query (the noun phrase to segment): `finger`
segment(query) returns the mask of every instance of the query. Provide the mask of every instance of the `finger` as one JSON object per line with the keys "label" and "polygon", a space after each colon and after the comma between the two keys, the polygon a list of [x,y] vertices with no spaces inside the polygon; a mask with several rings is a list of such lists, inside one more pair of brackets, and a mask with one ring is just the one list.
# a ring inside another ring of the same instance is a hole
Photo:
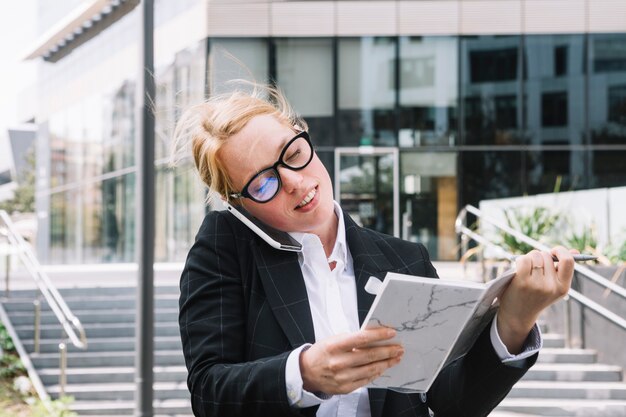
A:
{"label": "finger", "polygon": [[403,356],[404,350],[401,345],[388,345],[386,346],[380,346],[368,348],[355,349],[350,355],[350,362],[353,367],[361,366]]}
{"label": "finger", "polygon": [[400,363],[402,358],[400,357],[390,359],[376,362],[353,368],[347,369],[340,375],[337,378],[341,385],[352,384],[361,384],[361,386],[372,381],[384,373],[387,369]]}
{"label": "finger", "polygon": [[556,270],[554,264],[553,258],[551,252],[547,251],[541,251],[540,253],[542,257],[542,262],[543,268],[541,268],[541,271],[542,275],[554,276],[556,274]]}
{"label": "finger", "polygon": [[572,253],[560,245],[552,249],[551,254],[555,256],[559,260],[556,269],[557,273],[557,277],[560,285],[567,291],[571,284],[573,277],[575,262]]}
{"label": "finger", "polygon": [[371,345],[377,342],[388,340],[395,337],[396,333],[394,329],[383,327],[379,327],[377,328],[372,328],[345,335],[335,342],[334,348],[339,351],[352,351],[353,349]]}
{"label": "finger", "polygon": [[527,254],[522,256],[518,256],[515,261],[516,263],[516,275],[521,276],[525,276],[529,275],[532,267],[532,260],[530,255]]}
{"label": "finger", "polygon": [[528,254],[531,259],[531,265],[532,263],[530,274],[531,272],[531,276],[540,276],[544,274],[545,265],[544,254],[537,250],[533,250]]}

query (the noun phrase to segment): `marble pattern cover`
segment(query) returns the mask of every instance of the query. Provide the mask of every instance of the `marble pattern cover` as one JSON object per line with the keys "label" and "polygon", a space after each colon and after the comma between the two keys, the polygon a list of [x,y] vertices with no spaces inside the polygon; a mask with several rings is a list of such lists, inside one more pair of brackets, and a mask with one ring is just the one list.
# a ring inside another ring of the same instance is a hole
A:
{"label": "marble pattern cover", "polygon": [[405,351],[402,361],[368,385],[369,388],[387,388],[405,392],[426,392],[443,366],[449,362],[465,354],[473,344],[480,333],[491,320],[496,310],[495,300],[514,276],[514,271],[510,270],[487,284],[464,281],[454,281],[411,276],[388,272],[383,283],[372,276],[365,289],[377,295],[364,322],[363,328],[383,326],[394,328],[398,334],[390,343],[400,343]]}

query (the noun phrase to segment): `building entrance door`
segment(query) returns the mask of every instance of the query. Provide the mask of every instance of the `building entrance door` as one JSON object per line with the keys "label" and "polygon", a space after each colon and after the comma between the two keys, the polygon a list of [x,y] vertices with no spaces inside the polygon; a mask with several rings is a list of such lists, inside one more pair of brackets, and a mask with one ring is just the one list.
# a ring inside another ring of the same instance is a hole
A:
{"label": "building entrance door", "polygon": [[383,147],[356,147],[352,148],[335,148],[335,162],[334,182],[335,198],[357,223],[374,230],[398,237],[400,236],[399,207],[399,174],[398,149]]}

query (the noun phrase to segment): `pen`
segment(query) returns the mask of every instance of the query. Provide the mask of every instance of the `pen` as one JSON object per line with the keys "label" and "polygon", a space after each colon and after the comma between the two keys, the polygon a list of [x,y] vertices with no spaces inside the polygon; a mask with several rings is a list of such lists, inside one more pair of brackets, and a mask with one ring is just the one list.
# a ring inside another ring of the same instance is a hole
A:
{"label": "pen", "polygon": [[[573,255],[574,261],[580,262],[591,261],[595,260],[599,257],[595,255],[585,254],[575,254]],[[559,261],[557,260],[559,259],[554,256],[553,257],[553,261]]]}
{"label": "pen", "polygon": [[[579,262],[583,262],[596,260],[599,257],[595,255],[585,254],[574,254],[573,257],[574,261]],[[553,260],[554,262],[558,262],[558,258],[555,256],[553,256]],[[518,258],[516,256],[514,259]]]}

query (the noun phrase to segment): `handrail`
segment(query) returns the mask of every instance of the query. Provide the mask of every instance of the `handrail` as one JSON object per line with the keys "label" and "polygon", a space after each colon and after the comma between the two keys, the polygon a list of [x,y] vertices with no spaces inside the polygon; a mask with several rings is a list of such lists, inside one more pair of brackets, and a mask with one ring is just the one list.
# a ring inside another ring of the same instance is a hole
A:
{"label": "handrail", "polygon": [[26,350],[18,337],[17,333],[12,325],[6,312],[1,303],[0,304],[0,321],[5,322],[5,327],[14,344],[15,348],[30,379],[36,392],[45,405],[49,399],[49,397],[39,376],[36,371],[34,366],[28,355]]}
{"label": "handrail", "polygon": [[[509,260],[514,260],[515,256],[490,240],[470,229],[466,225],[466,217],[468,212],[513,236],[517,239],[539,250],[550,250],[549,247],[529,237],[505,224],[487,216],[478,209],[470,205],[466,205],[459,213],[455,222],[455,229],[457,234],[461,234],[471,238],[477,242],[486,246],[493,247]],[[570,288],[568,295],[588,308],[594,311],[606,319],[626,330],[626,320],[578,292]],[[600,285],[610,290],[626,299],[626,290],[580,264],[575,264],[574,268],[582,275],[593,280]]]}
{"label": "handrail", "polygon": [[16,231],[15,226],[6,211],[0,209],[0,216],[6,227],[6,236],[10,243],[19,249],[17,252],[22,262],[34,280],[38,288],[62,326],[66,334],[74,346],[81,349],[87,349],[87,341],[84,329],[79,319],[73,315],[63,298],[42,268],[34,253],[21,235]]}

